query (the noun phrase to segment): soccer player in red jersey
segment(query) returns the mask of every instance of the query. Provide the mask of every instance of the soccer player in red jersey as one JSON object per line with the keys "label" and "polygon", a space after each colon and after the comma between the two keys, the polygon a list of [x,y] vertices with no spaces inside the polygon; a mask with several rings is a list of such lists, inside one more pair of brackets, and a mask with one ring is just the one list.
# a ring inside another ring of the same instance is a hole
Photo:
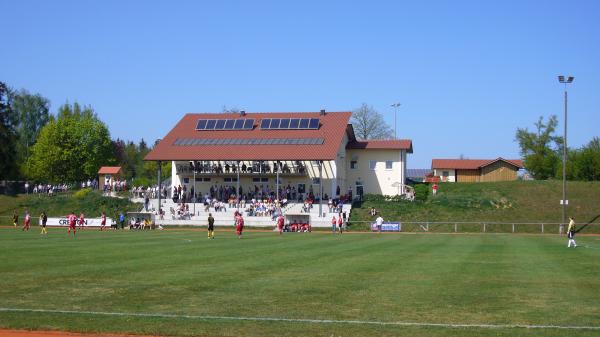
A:
{"label": "soccer player in red jersey", "polygon": [[239,212],[236,211],[235,221],[236,225],[236,232],[239,238],[241,239],[244,225],[244,220],[242,216]]}
{"label": "soccer player in red jersey", "polygon": [[341,235],[343,232],[343,221],[342,214],[339,214],[338,221],[338,225],[340,233]]}
{"label": "soccer player in red jersey", "polygon": [[282,214],[281,213],[277,219],[277,225],[279,233],[279,235],[283,235],[282,234],[284,223],[284,218]]}
{"label": "soccer player in red jersey", "polygon": [[72,229],[73,231],[73,235],[75,238],[76,230],[76,226],[77,218],[74,212],[71,212],[67,217],[67,218],[69,225],[68,232],[68,236],[71,232]]}
{"label": "soccer player in red jersey", "polygon": [[30,227],[31,216],[30,215],[28,211],[25,212],[24,225],[22,229],[24,231],[29,231]]}
{"label": "soccer player in red jersey", "polygon": [[85,224],[84,214],[83,211],[80,215],[79,223],[80,229],[83,229]]}
{"label": "soccer player in red jersey", "polygon": [[104,211],[103,210],[101,217],[101,222],[100,231],[103,231],[104,227],[105,229],[106,221],[106,215]]}

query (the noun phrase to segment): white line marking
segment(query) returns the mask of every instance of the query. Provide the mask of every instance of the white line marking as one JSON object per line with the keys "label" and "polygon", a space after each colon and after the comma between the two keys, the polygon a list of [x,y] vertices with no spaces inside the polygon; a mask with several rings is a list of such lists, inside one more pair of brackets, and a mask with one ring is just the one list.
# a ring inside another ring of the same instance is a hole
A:
{"label": "white line marking", "polygon": [[477,324],[455,323],[438,323],[416,322],[388,322],[372,321],[350,320],[316,319],[298,319],[286,318],[264,317],[246,317],[224,316],[198,315],[186,315],[159,313],[136,313],[114,312],[88,311],[59,310],[41,309],[4,308],[0,308],[0,312],[21,312],[44,313],[73,314],[132,317],[182,318],[187,319],[212,320],[262,321],[288,322],[301,323],[328,324],[345,324],[368,325],[393,326],[439,327],[448,328],[465,328],[512,329],[516,328],[527,329],[558,329],[581,330],[600,330],[600,326],[571,326],[549,325],[517,324]]}

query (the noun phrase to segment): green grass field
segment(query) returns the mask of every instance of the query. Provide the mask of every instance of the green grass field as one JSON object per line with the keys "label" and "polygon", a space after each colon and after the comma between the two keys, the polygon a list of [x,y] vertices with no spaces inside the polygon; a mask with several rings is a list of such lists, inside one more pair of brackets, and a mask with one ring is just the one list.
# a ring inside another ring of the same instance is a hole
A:
{"label": "green grass field", "polygon": [[[23,329],[51,329],[84,332],[107,332],[185,336],[576,336],[600,336],[600,236],[579,236],[577,249],[566,249],[566,238],[553,235],[471,234],[386,234],[356,233],[340,235],[321,233],[278,235],[264,232],[250,232],[240,241],[230,232],[218,231],[216,240],[208,240],[201,230],[177,230],[138,232],[103,232],[88,230],[78,233],[75,239],[67,237],[65,229],[51,229],[48,237],[41,237],[36,226],[28,233],[4,227],[0,232],[0,327]],[[597,329],[432,326],[426,323],[461,324],[584,326]],[[411,322],[425,325],[384,325],[377,322]],[[296,319],[300,321],[241,319],[249,317]],[[7,309],[42,309],[46,312],[12,311]],[[230,318],[209,318],[205,316],[225,316]],[[162,315],[134,316],[141,313]],[[308,322],[301,319],[320,320]]]}

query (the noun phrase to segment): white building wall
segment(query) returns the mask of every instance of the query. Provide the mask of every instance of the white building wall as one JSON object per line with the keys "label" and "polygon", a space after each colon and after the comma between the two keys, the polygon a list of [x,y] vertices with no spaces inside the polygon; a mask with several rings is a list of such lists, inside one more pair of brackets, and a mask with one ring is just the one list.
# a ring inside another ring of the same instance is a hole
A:
{"label": "white building wall", "polygon": [[[406,155],[404,150],[351,149],[353,150],[347,150],[347,182],[348,186],[352,186],[354,195],[356,195],[356,182],[362,183],[364,194],[370,194],[396,195],[404,193],[403,186],[405,182],[406,170],[406,165],[405,161]],[[351,169],[351,163],[355,158],[358,165],[358,169]],[[386,168],[386,162],[391,162],[391,168]],[[372,161],[375,165],[373,169],[369,168]]]}
{"label": "white building wall", "polygon": [[[456,182],[456,170],[454,169],[434,169],[433,171],[433,175],[435,176],[439,176],[443,182]],[[447,175],[444,174],[447,173]]]}

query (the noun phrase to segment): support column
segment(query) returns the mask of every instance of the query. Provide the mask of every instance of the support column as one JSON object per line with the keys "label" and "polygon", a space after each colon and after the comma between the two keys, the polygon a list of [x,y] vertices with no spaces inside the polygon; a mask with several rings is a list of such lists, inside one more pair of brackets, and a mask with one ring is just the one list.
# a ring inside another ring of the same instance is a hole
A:
{"label": "support column", "polygon": [[319,205],[319,213],[318,217],[322,217],[322,212],[323,192],[323,188],[322,171],[323,161],[321,160],[318,161],[319,165],[319,186],[320,190]]}
{"label": "support column", "polygon": [[162,161],[158,161],[158,204],[158,208],[159,220],[162,211],[161,208],[161,202],[162,190],[161,186],[162,166]]}

